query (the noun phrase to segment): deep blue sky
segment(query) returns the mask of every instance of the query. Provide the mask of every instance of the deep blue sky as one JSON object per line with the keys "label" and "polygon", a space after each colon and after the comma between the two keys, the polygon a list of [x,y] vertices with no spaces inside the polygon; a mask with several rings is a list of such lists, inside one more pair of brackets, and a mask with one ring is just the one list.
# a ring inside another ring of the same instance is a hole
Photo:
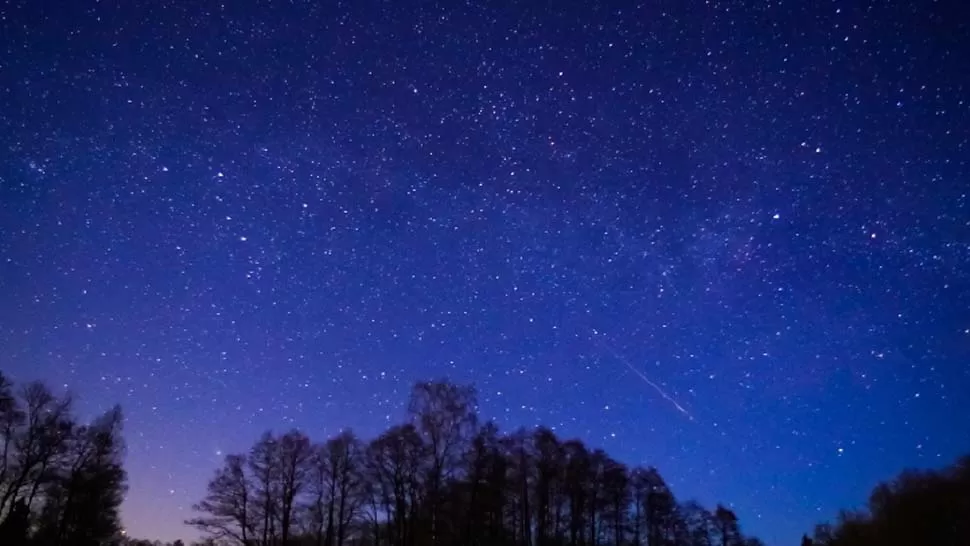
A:
{"label": "deep blue sky", "polygon": [[479,386],[482,415],[510,428],[542,423],[601,447],[630,464],[656,464],[680,498],[732,503],[745,529],[778,546],[792,543],[816,522],[864,501],[871,486],[907,466],[939,466],[970,450],[970,31],[961,2],[374,2],[46,2],[22,1],[0,5],[0,365],[17,380],[42,379],[78,392],[85,415],[121,401],[127,413],[131,490],[123,516],[133,535],[165,539],[193,536],[181,525],[224,453],[245,450],[263,429],[296,426],[321,439],[347,425],[370,437],[401,417],[411,382],[442,376]]}

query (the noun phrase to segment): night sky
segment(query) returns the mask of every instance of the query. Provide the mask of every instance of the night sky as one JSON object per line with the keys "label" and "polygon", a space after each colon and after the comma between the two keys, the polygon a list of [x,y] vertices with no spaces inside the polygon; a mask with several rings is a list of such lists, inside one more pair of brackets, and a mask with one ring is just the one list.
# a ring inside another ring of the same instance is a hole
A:
{"label": "night sky", "polygon": [[577,2],[283,1],[52,2],[20,0],[0,6],[0,368],[19,382],[40,379],[78,394],[80,414],[89,417],[118,401],[125,409],[130,487],[124,522],[134,536],[164,539],[195,537],[182,523],[225,453],[245,451],[263,430],[298,427],[320,440],[348,425],[368,439],[402,418],[412,382],[442,377],[479,387],[480,414],[509,429],[543,423],[633,464],[656,464],[681,499],[731,503],[746,530],[777,546],[793,543],[816,522],[863,502],[874,484],[908,466],[942,466],[970,448],[970,17],[958,2],[738,1]]}

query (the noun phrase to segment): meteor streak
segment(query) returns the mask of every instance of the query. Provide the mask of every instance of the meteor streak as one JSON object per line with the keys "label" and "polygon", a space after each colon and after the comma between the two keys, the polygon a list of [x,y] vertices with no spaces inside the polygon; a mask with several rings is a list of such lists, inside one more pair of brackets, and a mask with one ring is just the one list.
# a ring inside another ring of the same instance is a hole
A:
{"label": "meteor streak", "polygon": [[661,387],[651,380],[641,371],[634,366],[616,350],[613,347],[599,341],[599,339],[595,336],[599,333],[594,330],[593,340],[604,349],[610,352],[613,356],[641,379],[648,385],[654,389],[658,394],[673,405],[677,410],[686,416],[689,420],[694,421],[694,417],[671,396],[666,393]]}

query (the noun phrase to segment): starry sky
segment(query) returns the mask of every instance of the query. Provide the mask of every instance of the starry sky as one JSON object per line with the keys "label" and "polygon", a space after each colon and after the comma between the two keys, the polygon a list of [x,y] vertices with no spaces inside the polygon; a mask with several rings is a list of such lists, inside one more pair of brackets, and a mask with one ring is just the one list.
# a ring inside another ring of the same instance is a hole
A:
{"label": "starry sky", "polygon": [[959,2],[730,1],[452,2],[411,1],[41,2],[11,0],[0,5],[0,367],[18,381],[41,379],[79,394],[79,411],[88,417],[119,401],[126,411],[130,489],[123,516],[131,534],[160,540],[195,536],[181,524],[225,453],[243,451],[266,429],[301,428],[320,440],[348,425],[368,438],[401,419],[412,382],[441,377],[478,386],[482,413],[508,429],[541,423],[605,449],[628,464],[656,464],[680,498],[731,502],[746,529],[773,545],[792,544],[816,522],[864,501],[871,486],[907,466],[943,466],[970,447],[970,29]]}

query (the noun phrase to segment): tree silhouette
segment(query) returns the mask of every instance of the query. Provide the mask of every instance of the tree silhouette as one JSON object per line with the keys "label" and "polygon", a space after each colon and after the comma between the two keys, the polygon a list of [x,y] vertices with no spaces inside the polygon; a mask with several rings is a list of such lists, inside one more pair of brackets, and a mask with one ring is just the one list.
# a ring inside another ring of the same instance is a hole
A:
{"label": "tree silhouette", "polygon": [[57,396],[45,385],[38,382],[30,383],[18,390],[6,376],[0,373],[0,544],[49,546],[74,545],[80,546],[99,545],[115,539],[120,533],[119,508],[126,491],[127,476],[122,464],[125,452],[122,430],[123,416],[120,407],[114,407],[88,425],[79,425],[72,415],[71,396]]}
{"label": "tree silhouette", "polygon": [[935,471],[904,471],[892,481],[880,484],[872,490],[866,510],[852,512],[844,511],[839,514],[835,524],[821,524],[816,527],[813,539],[803,538],[803,545],[820,546],[889,546],[919,544],[929,546],[946,546],[970,544],[970,457],[964,457],[949,467]]}
{"label": "tree silhouette", "polygon": [[[201,544],[264,546],[760,546],[761,540],[743,535],[736,513],[719,504],[712,513],[695,502],[679,503],[655,467],[628,468],[599,449],[591,449],[578,439],[563,440],[547,427],[502,434],[494,423],[478,424],[474,390],[440,381],[415,385],[409,405],[409,419],[365,443],[348,430],[317,445],[295,429],[278,437],[267,431],[246,454],[229,455],[208,484],[205,498],[192,508],[200,515],[186,522],[209,535]],[[122,410],[116,406],[85,426],[72,417],[70,396],[58,396],[41,383],[29,383],[19,390],[0,372],[0,543],[30,546],[83,546],[149,543],[121,539],[118,510],[126,490]],[[906,471],[873,489],[866,510],[840,512],[834,524],[818,524],[811,538],[803,535],[801,546],[952,546],[970,544],[970,456],[937,471]]]}
{"label": "tree silhouette", "polygon": [[218,470],[215,477],[207,484],[207,496],[192,509],[205,515],[185,522],[210,535],[216,540],[231,540],[243,545],[249,545],[255,527],[254,514],[254,501],[251,478],[246,474],[246,459],[240,455],[228,455],[225,459],[224,466]]}
{"label": "tree silhouette", "polygon": [[[69,397],[58,398],[42,383],[29,383],[23,390],[19,398],[15,397],[5,404],[9,406],[3,418],[5,426],[4,453],[0,473],[3,483],[0,492],[0,514],[4,513],[17,499],[23,498],[30,507],[43,486],[54,478],[54,472],[57,468],[57,458],[68,451],[70,441],[76,425],[70,415],[71,401]],[[4,398],[11,396],[9,389]]]}
{"label": "tree silhouette", "polygon": [[18,499],[14,504],[7,516],[0,525],[0,544],[24,544],[27,542],[30,524],[30,510],[27,503],[24,499]]}
{"label": "tree silhouette", "polygon": [[621,546],[624,542],[624,532],[626,528],[628,508],[631,501],[631,497],[628,471],[625,465],[607,457],[602,474],[603,508],[603,516],[604,524],[609,528],[613,546]]}
{"label": "tree silhouette", "polygon": [[470,387],[455,385],[446,381],[418,382],[412,390],[408,408],[413,423],[426,444],[428,452],[424,475],[426,500],[423,504],[426,512],[428,544],[434,546],[438,545],[438,517],[440,509],[442,489],[458,468],[466,445],[474,433],[477,420],[474,410],[477,404],[475,391]]}
{"label": "tree silhouette", "polygon": [[714,537],[716,533],[716,527],[713,514],[712,514],[702,506],[695,502],[689,501],[681,506],[679,510],[687,529],[689,537],[688,542],[691,546],[714,546]]}
{"label": "tree silhouette", "polygon": [[363,487],[363,447],[361,443],[351,431],[345,431],[321,445],[314,448],[313,456],[309,463],[309,488],[311,499],[307,506],[307,510],[310,517],[310,529],[316,546],[343,546],[347,533],[365,498],[366,491]]}
{"label": "tree silhouette", "polygon": [[280,497],[280,536],[282,544],[288,544],[293,524],[293,517],[298,497],[307,487],[307,481],[310,471],[309,464],[313,455],[310,439],[302,433],[294,430],[287,433],[278,440],[276,453],[278,470],[276,476],[278,480],[276,488]]}
{"label": "tree silhouette", "polygon": [[251,449],[248,461],[249,470],[253,478],[254,505],[257,529],[254,537],[259,537],[260,544],[272,544],[279,540],[278,529],[277,525],[283,508],[280,502],[280,492],[278,487],[280,471],[277,453],[279,448],[277,438],[268,430]]}
{"label": "tree silhouette", "polygon": [[719,504],[714,511],[714,521],[720,546],[740,546],[742,542],[741,536],[738,524],[738,519],[734,512]]}
{"label": "tree silhouette", "polygon": [[236,545],[263,546],[742,546],[761,544],[742,535],[735,514],[722,506],[713,514],[696,503],[679,504],[656,468],[628,468],[602,450],[589,448],[581,440],[561,440],[551,429],[519,430],[503,435],[494,423],[478,424],[474,389],[441,381],[417,384],[411,392],[406,423],[393,426],[366,444],[348,430],[316,445],[295,430],[279,438],[266,432],[247,454],[230,456],[208,485],[207,497],[195,507],[201,516],[188,521],[213,539]]}
{"label": "tree silhouette", "polygon": [[[415,543],[414,530],[418,523],[418,512],[422,495],[420,480],[420,473],[427,447],[413,425],[407,424],[393,427],[369,444],[366,453],[366,463],[369,477],[374,483],[373,492],[379,496],[382,514],[387,519],[383,522],[387,528],[387,543],[402,546]],[[379,519],[376,523],[375,539],[379,545],[381,539],[380,527],[382,523]]]}
{"label": "tree silhouette", "polygon": [[58,474],[48,487],[47,494],[48,503],[58,508],[56,532],[51,528],[56,544],[97,545],[116,534],[120,528],[119,510],[126,488],[126,475],[121,463],[124,453],[124,443],[120,436],[123,419],[120,407],[114,407],[89,426],[79,428],[72,437],[68,454],[66,470]]}

